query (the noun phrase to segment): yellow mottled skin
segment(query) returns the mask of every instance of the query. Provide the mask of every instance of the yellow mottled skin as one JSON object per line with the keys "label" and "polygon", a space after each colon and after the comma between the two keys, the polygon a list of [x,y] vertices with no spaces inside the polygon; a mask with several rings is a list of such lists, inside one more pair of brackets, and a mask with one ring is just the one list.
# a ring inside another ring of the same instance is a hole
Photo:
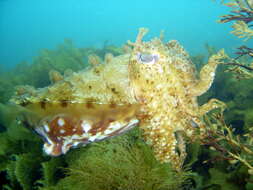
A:
{"label": "yellow mottled skin", "polygon": [[[185,156],[184,147],[180,131],[182,131],[191,138],[196,127],[204,128],[200,120],[202,115],[210,110],[219,106],[223,106],[223,104],[217,100],[213,99],[208,103],[200,107],[198,106],[197,97],[206,92],[212,84],[216,67],[225,56],[223,50],[210,58],[207,65],[202,68],[199,80],[195,76],[195,69],[193,64],[190,60],[188,55],[180,45],[175,41],[164,44],[160,39],[156,38],[148,42],[143,42],[142,38],[148,30],[141,28],[139,34],[135,43],[130,43],[133,47],[133,51],[130,60],[129,69],[131,85],[134,90],[135,97],[141,105],[142,114],[146,116],[141,121],[140,126],[144,131],[144,135],[148,143],[152,145],[157,159],[163,162],[172,162],[175,168],[179,169],[183,162]],[[150,55],[156,55],[159,57],[157,61],[152,63],[143,63],[136,55],[143,53]],[[175,150],[179,147],[179,153]]]}
{"label": "yellow mottled skin", "polygon": [[[144,130],[144,136],[146,140],[153,148],[156,158],[162,162],[171,162],[175,169],[179,170],[182,166],[186,154],[183,137],[183,133],[193,139],[196,128],[200,128],[200,132],[204,130],[204,125],[201,121],[201,117],[210,110],[224,105],[219,101],[214,99],[210,100],[206,105],[199,106],[197,102],[197,97],[206,92],[212,84],[217,66],[225,56],[223,50],[211,57],[206,65],[202,69],[197,79],[194,65],[190,60],[188,55],[178,42],[174,40],[164,44],[158,37],[146,42],[141,41],[148,29],[141,28],[135,43],[128,42],[127,50],[125,54],[115,57],[111,54],[106,55],[105,60],[100,62],[91,63],[91,67],[85,70],[66,76],[61,80],[56,80],[54,84],[44,88],[36,90],[32,88],[24,87],[22,93],[17,94],[11,101],[24,107],[33,113],[32,117],[29,121],[29,115],[25,116],[26,124],[35,127],[45,118],[50,118],[57,114],[66,115],[71,119],[72,116],[78,119],[87,117],[95,121],[109,118],[113,119],[118,118],[110,116],[114,109],[123,113],[118,117],[125,123],[130,121],[130,117],[138,119],[140,128]],[[96,120],[96,113],[103,113],[103,117],[98,116]],[[128,105],[126,108],[117,109],[118,106],[123,106]],[[98,105],[108,105],[109,107],[102,106]],[[104,123],[101,127],[106,127]],[[96,125],[96,129],[101,126]],[[36,118],[33,114],[37,114]],[[95,104],[98,106],[91,106]]]}

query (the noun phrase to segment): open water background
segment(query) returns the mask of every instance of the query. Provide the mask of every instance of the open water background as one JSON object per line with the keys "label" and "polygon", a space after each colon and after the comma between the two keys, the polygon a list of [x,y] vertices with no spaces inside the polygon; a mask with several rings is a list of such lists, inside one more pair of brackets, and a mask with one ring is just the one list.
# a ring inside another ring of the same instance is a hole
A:
{"label": "open water background", "polygon": [[33,56],[37,55],[40,49],[45,48],[52,49],[66,38],[71,38],[78,47],[102,47],[106,43],[117,45],[121,45],[128,40],[134,40],[140,27],[148,27],[150,31],[146,38],[158,36],[161,30],[165,30],[166,40],[173,39],[177,39],[192,55],[205,52],[204,44],[207,43],[218,48],[225,48],[229,53],[244,42],[229,33],[231,29],[229,24],[221,24],[217,23],[219,16],[228,13],[229,9],[225,6],[221,5],[219,1],[205,0],[183,0],[179,1],[165,0],[0,0],[0,64],[9,68],[22,61],[31,61]]}

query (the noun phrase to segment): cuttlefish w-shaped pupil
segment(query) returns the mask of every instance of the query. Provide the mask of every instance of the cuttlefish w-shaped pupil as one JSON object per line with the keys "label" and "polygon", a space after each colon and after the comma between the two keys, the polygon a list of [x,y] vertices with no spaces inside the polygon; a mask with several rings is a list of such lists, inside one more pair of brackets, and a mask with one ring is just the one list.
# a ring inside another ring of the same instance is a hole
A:
{"label": "cuttlefish w-shaped pupil", "polygon": [[141,52],[138,56],[138,60],[142,62],[143,63],[154,63],[158,60],[158,56],[156,55],[145,53],[142,54]]}
{"label": "cuttlefish w-shaped pupil", "polygon": [[144,62],[148,63],[153,61],[154,59],[153,55],[147,54],[142,54],[140,55],[140,59],[143,63]]}

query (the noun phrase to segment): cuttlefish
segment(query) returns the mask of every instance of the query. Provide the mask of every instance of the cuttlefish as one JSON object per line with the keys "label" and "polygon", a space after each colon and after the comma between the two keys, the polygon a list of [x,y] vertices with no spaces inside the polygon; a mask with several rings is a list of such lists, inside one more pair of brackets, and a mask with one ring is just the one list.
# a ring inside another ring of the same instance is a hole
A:
{"label": "cuttlefish", "polygon": [[[162,162],[171,162],[176,169],[181,168],[185,157],[184,135],[194,139],[197,134],[201,136],[205,130],[205,126],[201,119],[204,114],[213,109],[224,106],[222,102],[212,98],[208,103],[198,106],[197,98],[209,89],[214,79],[216,67],[226,56],[223,50],[210,57],[207,64],[202,68],[198,77],[194,64],[190,59],[188,54],[180,44],[174,40],[164,43],[162,39],[156,38],[149,41],[143,41],[143,36],[147,33],[147,29],[141,28],[135,42],[127,42],[127,50],[124,54],[117,56],[106,54],[104,60],[99,62],[96,57],[90,57],[89,60],[95,60],[96,64],[91,61],[91,66],[83,70],[64,77],[59,77],[49,86],[39,89],[24,87],[23,91],[11,99],[12,102],[21,106],[26,110],[20,116],[20,120],[39,134],[44,139],[44,152],[50,155],[55,156],[67,153],[70,148],[77,147],[119,135],[136,126],[142,128],[145,141],[152,146],[156,158]],[[196,133],[197,129],[201,133]]]}

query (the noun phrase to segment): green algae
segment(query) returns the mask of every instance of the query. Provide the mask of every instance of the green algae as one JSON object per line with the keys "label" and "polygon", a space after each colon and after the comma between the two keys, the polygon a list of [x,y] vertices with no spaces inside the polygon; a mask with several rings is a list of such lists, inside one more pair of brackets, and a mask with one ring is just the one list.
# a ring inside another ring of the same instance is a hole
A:
{"label": "green algae", "polygon": [[67,160],[69,167],[66,171],[67,176],[58,183],[53,189],[59,189],[66,190],[71,189],[75,190],[82,189],[91,189],[118,190],[122,189],[127,190],[142,190],[155,189],[160,190],[179,189],[182,185],[186,178],[186,172],[182,172],[178,173],[172,170],[169,164],[162,164],[157,161],[153,155],[152,150],[136,134],[138,130],[134,130],[130,134],[122,136],[103,142],[94,144],[87,148],[74,151],[72,154],[67,155]]}

